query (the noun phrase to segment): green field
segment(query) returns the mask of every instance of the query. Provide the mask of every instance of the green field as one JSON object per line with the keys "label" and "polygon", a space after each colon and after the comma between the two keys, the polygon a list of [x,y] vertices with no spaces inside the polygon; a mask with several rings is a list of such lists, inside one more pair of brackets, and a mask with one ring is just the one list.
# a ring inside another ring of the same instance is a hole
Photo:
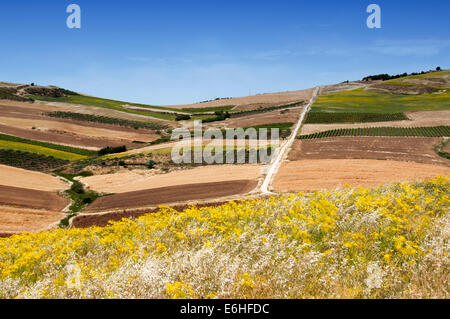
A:
{"label": "green field", "polygon": [[450,110],[450,92],[446,92],[437,94],[407,95],[400,95],[385,93],[370,92],[362,89],[355,89],[326,95],[319,97],[312,107],[311,112],[332,112],[355,113],[397,113],[415,111]]}
{"label": "green field", "polygon": [[438,126],[434,127],[410,127],[406,128],[392,127],[383,127],[361,128],[352,129],[348,128],[330,130],[311,134],[298,136],[299,139],[311,139],[332,137],[351,136],[390,136],[413,137],[446,137],[450,136],[450,126]]}

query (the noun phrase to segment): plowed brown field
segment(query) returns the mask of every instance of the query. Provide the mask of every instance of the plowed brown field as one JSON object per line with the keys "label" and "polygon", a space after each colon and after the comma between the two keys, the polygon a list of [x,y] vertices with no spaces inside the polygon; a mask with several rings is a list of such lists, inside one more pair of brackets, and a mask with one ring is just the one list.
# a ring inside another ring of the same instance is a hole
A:
{"label": "plowed brown field", "polygon": [[336,137],[332,138],[326,138],[306,140],[296,140],[289,155],[289,160],[336,159],[367,159],[390,160],[407,161],[430,164],[445,165],[450,166],[450,161],[441,157],[435,152],[434,147],[440,143],[440,138],[391,137],[390,137]]}
{"label": "plowed brown field", "polygon": [[125,193],[102,197],[98,198],[93,204],[86,209],[86,211],[103,211],[116,209],[133,208],[148,206],[181,202],[196,200],[200,200],[223,197],[248,193],[256,187],[258,182],[254,180],[236,180],[234,181],[229,181],[212,183],[190,184],[152,189]]}
{"label": "plowed brown field", "polygon": [[69,200],[65,198],[58,196],[56,193],[16,187],[6,186],[0,185],[0,205],[18,207],[37,209],[45,209],[55,211],[61,211],[69,204]]}
{"label": "plowed brown field", "polygon": [[301,191],[332,190],[345,184],[348,184],[353,187],[361,186],[366,187],[377,186],[383,184],[418,180],[434,177],[438,175],[445,176],[450,174],[450,167],[406,162],[376,160],[334,159],[327,159],[325,160],[304,160],[285,162],[281,167],[275,179],[273,186],[275,191],[280,192],[297,192]]}

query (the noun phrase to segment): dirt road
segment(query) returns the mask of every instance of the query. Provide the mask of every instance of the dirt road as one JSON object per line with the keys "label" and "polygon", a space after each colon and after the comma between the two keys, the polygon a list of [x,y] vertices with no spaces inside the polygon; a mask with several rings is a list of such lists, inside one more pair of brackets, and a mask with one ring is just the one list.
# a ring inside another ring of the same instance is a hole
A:
{"label": "dirt road", "polygon": [[282,162],[287,154],[290,147],[294,141],[303,122],[307,113],[309,112],[314,101],[318,94],[320,87],[316,87],[312,96],[308,103],[304,108],[297,123],[294,130],[288,140],[278,149],[278,153],[269,168],[268,172],[262,185],[261,190],[262,194],[270,194],[269,188],[273,178],[277,173],[279,169]]}

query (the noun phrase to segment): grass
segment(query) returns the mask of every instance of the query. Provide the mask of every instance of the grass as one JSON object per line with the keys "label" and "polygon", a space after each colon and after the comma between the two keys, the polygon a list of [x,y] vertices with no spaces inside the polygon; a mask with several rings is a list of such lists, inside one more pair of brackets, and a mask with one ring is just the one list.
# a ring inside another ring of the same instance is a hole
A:
{"label": "grass", "polygon": [[391,136],[424,137],[446,137],[450,136],[450,126],[438,126],[434,127],[409,127],[405,128],[393,127],[381,127],[359,128],[349,128],[337,129],[314,133],[306,135],[301,135],[297,137],[300,139],[309,139],[344,136]]}
{"label": "grass", "polygon": [[191,207],[182,211],[176,211],[163,206],[158,211],[133,220],[127,219],[112,223],[106,227],[93,227],[86,229],[59,229],[45,232],[20,234],[0,240],[0,298],[43,298],[47,299],[74,298],[100,299],[104,298],[255,299],[305,299],[336,298],[391,299],[446,299],[450,298],[449,287],[450,249],[448,243],[450,179],[442,177],[417,183],[404,183],[370,189],[362,188],[344,188],[338,191],[276,196],[232,202],[216,207]]}
{"label": "grass", "polygon": [[336,123],[356,123],[377,122],[394,121],[409,120],[404,113],[343,113],[316,112],[309,112],[306,119],[305,124],[313,124]]}
{"label": "grass", "polygon": [[398,113],[416,111],[450,110],[450,92],[446,92],[437,94],[407,95],[402,95],[383,93],[365,91],[364,89],[357,89],[320,96],[312,107],[311,112],[329,112],[352,113]]}

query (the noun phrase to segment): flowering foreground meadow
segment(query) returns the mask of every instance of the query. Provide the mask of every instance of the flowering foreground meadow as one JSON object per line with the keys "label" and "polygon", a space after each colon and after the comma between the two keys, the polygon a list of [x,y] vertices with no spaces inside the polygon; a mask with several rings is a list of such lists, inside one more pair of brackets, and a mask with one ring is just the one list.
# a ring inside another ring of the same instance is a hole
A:
{"label": "flowering foreground meadow", "polygon": [[7,298],[449,298],[449,247],[450,231],[449,200],[450,178],[440,177],[414,184],[400,184],[372,189],[345,189],[329,193],[299,194],[232,202],[216,208],[193,208],[178,212],[162,207],[159,213],[147,215],[136,220],[124,220],[103,228],[56,230],[34,234],[23,234],[0,240],[0,298]]}

